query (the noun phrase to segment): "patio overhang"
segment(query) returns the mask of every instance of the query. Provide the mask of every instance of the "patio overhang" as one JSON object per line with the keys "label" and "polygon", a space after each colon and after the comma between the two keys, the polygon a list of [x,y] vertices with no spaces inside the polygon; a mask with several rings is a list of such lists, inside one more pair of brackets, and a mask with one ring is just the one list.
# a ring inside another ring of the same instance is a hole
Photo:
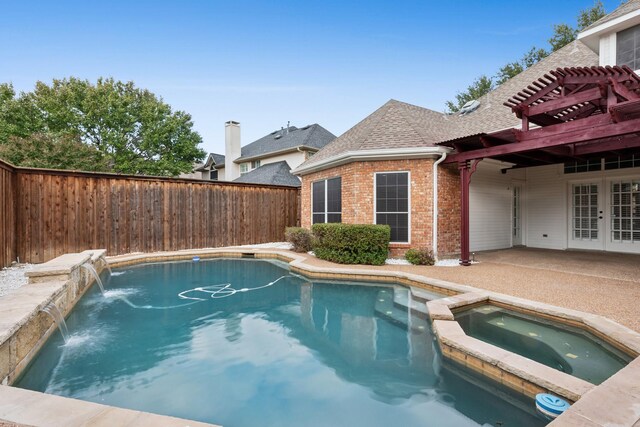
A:
{"label": "patio overhang", "polygon": [[551,71],[503,103],[521,120],[521,129],[513,128],[490,133],[481,133],[438,143],[457,150],[446,159],[445,163],[457,163],[461,172],[461,264],[469,266],[469,206],[468,202],[470,178],[480,160],[489,158],[513,164],[515,168],[562,163],[571,160],[585,160],[596,157],[619,156],[639,151],[640,147],[640,78],[627,66],[600,66],[594,67],[560,68]]}

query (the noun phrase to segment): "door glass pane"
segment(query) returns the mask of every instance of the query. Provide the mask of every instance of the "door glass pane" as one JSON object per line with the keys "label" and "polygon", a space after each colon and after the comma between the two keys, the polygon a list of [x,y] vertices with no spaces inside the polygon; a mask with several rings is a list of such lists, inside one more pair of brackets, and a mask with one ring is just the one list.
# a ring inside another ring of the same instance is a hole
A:
{"label": "door glass pane", "polygon": [[572,210],[573,214],[573,222],[572,220],[573,230],[572,235],[575,240],[598,240],[599,236],[599,232],[598,219],[599,215],[598,198],[598,185],[594,184],[574,184],[572,190],[573,195],[574,193]]}
{"label": "door glass pane", "polygon": [[612,195],[611,200],[611,236],[612,242],[638,244],[640,241],[640,188],[637,181],[627,180],[611,183],[611,191]]}

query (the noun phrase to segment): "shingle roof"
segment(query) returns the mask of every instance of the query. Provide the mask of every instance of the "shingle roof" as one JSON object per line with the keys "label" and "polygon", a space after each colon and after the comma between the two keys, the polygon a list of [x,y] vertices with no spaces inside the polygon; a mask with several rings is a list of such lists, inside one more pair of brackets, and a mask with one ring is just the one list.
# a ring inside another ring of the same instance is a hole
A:
{"label": "shingle roof", "polygon": [[353,151],[384,148],[407,148],[432,146],[442,138],[448,118],[445,114],[395,100],[391,100],[329,144],[304,163],[305,166],[318,163],[327,158],[349,151]]}
{"label": "shingle roof", "polygon": [[241,157],[234,160],[236,162],[251,158],[262,156],[271,153],[301,146],[310,147],[320,149],[324,147],[337,137],[317,123],[300,128],[293,126],[289,127],[289,132],[286,129],[273,132],[241,148]]}
{"label": "shingle roof", "polygon": [[617,18],[635,10],[640,9],[640,0],[630,0],[624,3],[623,3],[617,8],[597,21],[582,30],[582,31],[586,31],[596,27],[600,25],[613,20]]}
{"label": "shingle roof", "polygon": [[224,165],[225,161],[225,156],[221,154],[213,153],[209,154],[213,157],[214,162],[216,166]]}
{"label": "shingle roof", "polygon": [[220,154],[214,153],[210,153],[206,158],[204,163],[200,163],[195,166],[194,170],[198,171],[202,171],[209,167],[213,164],[219,170],[220,166],[224,167],[225,160],[225,156]]}
{"label": "shingle roof", "polygon": [[290,172],[291,169],[286,161],[277,162],[265,164],[245,174],[234,180],[234,182],[280,185],[300,187],[301,183],[299,179]]}
{"label": "shingle roof", "polygon": [[306,168],[346,152],[363,150],[397,148],[412,148],[433,146],[440,142],[476,134],[495,131],[520,125],[520,121],[516,117],[503,103],[510,97],[550,70],[562,67],[598,65],[598,56],[580,41],[575,41],[555,52],[531,67],[499,86],[489,93],[478,99],[480,106],[474,111],[465,115],[455,114],[449,115],[395,100],[391,100],[329,144],[304,163],[298,168]]}

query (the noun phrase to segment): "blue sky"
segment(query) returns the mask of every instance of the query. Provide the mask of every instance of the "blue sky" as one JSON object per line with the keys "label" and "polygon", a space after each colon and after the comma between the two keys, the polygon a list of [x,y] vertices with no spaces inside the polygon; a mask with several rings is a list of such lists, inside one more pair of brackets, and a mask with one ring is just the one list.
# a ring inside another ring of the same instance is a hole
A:
{"label": "blue sky", "polygon": [[[445,103],[480,74],[493,74],[501,65],[518,58],[533,45],[546,47],[554,23],[566,22],[574,25],[578,11],[594,4],[591,0],[544,1],[319,1],[189,1],[33,2],[25,0],[4,3],[0,28],[0,82],[12,82],[18,91],[30,91],[38,80],[49,82],[54,78],[73,76],[94,80],[101,75],[134,82],[140,87],[148,88],[174,107],[192,114],[196,130],[202,135],[205,150],[224,153],[224,121],[240,120],[244,145],[290,122],[297,127],[317,122],[338,136],[391,98],[442,111]],[[607,13],[617,7],[619,0],[604,0]]]}

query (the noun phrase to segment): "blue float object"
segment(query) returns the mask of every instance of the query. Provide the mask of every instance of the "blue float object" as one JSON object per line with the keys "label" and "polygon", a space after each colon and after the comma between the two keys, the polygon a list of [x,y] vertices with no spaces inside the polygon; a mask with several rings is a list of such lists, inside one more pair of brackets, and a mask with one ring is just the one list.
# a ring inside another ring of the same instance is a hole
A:
{"label": "blue float object", "polygon": [[200,257],[199,256],[195,256],[192,258],[193,262],[197,262],[200,261]]}
{"label": "blue float object", "polygon": [[536,407],[538,411],[547,416],[551,418],[555,418],[560,415],[570,407],[569,403],[563,399],[553,395],[545,393],[540,393],[536,395]]}

